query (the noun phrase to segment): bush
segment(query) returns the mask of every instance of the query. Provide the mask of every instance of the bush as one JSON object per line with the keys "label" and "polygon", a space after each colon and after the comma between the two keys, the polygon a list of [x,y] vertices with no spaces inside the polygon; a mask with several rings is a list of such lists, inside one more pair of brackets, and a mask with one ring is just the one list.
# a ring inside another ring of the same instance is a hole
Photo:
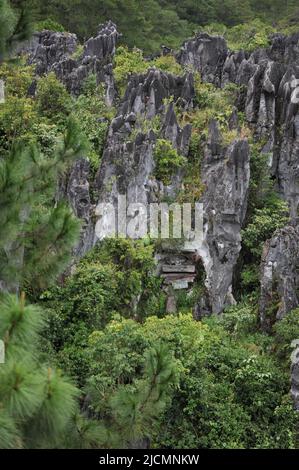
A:
{"label": "bush", "polygon": [[289,363],[291,354],[293,350],[292,343],[293,340],[299,339],[299,309],[294,309],[294,310],[286,314],[284,318],[280,321],[276,322],[273,328],[275,336],[275,340],[276,350],[279,357],[285,360]]}
{"label": "bush", "polygon": [[[159,429],[152,434],[152,447],[185,448],[247,448],[256,447],[279,448],[289,448],[294,446],[295,434],[296,413],[292,411],[291,403],[285,396],[288,392],[288,383],[285,375],[270,356],[257,347],[252,351],[252,345],[236,341],[220,324],[216,325],[194,321],[190,313],[161,319],[150,317],[141,325],[133,321],[116,318],[102,331],[93,333],[90,337],[89,351],[91,363],[91,372],[88,389],[91,399],[91,407],[101,415],[106,413],[107,399],[121,384],[128,391],[132,384],[140,376],[144,362],[144,352],[154,344],[162,342],[175,356],[180,377],[179,388],[173,391],[172,398],[167,405],[165,415],[160,418]],[[244,306],[244,326],[241,330],[246,331],[251,322],[248,323],[249,309]]]}
{"label": "bush", "polygon": [[90,75],[85,81],[82,94],[77,99],[73,101],[71,110],[80,123],[82,130],[87,137],[90,144],[90,151],[88,155],[91,166],[92,175],[95,175],[100,165],[100,160],[104,147],[109,123],[114,114],[114,108],[108,108],[105,103],[104,89],[102,85],[97,85],[95,75]]}
{"label": "bush", "polygon": [[125,46],[119,46],[116,50],[115,59],[114,74],[117,86],[119,90],[121,95],[124,93],[127,83],[129,77],[133,74],[138,74],[146,72],[150,65],[144,60],[143,55],[141,50],[135,48],[131,51]]}
{"label": "bush", "polygon": [[46,19],[37,23],[36,26],[36,31],[48,30],[58,32],[65,32],[65,28],[59,23],[49,18],[47,19]]}
{"label": "bush", "polygon": [[230,27],[226,27],[225,25],[217,23],[212,23],[209,25],[202,28],[203,30],[208,32],[211,34],[218,34],[224,36],[230,49],[236,51],[242,49],[251,52],[258,48],[266,48],[270,43],[269,36],[276,31],[271,25],[264,22],[259,19],[255,19],[255,20]]}
{"label": "bush", "polygon": [[28,90],[34,79],[34,66],[24,65],[22,60],[21,63],[15,64],[13,62],[9,63],[2,63],[0,67],[0,79],[5,80],[5,90],[6,96],[10,97],[13,96],[21,98],[27,98]]}
{"label": "bush", "polygon": [[155,145],[154,156],[155,161],[156,165],[154,173],[155,177],[161,181],[166,185],[170,184],[172,176],[174,176],[177,170],[185,165],[187,161],[186,158],[178,154],[178,152],[173,148],[171,143],[167,140],[163,139],[158,139]]}
{"label": "bush", "polygon": [[83,384],[89,368],[88,357],[86,353],[87,339],[92,330],[104,328],[117,312],[126,317],[141,319],[146,315],[157,314],[164,311],[165,296],[161,291],[161,280],[153,275],[154,262],[153,255],[153,247],[140,241],[133,242],[126,239],[110,239],[101,243],[81,261],[75,272],[66,282],[64,286],[54,288],[42,294],[40,301],[48,310],[48,324],[46,336],[49,340],[45,347],[51,354],[51,344],[57,353],[57,360],[59,364],[69,371],[74,378]]}
{"label": "bush", "polygon": [[163,71],[171,73],[175,75],[181,75],[185,72],[184,71],[181,65],[176,61],[175,57],[171,54],[167,55],[158,57],[152,61],[151,61],[150,65],[155,67]]}
{"label": "bush", "polygon": [[288,213],[287,204],[277,196],[268,202],[267,206],[261,209],[256,209],[250,223],[247,226],[242,232],[242,238],[244,246],[256,257],[260,257],[263,249],[264,242],[271,237],[276,230],[283,227],[288,222]]}

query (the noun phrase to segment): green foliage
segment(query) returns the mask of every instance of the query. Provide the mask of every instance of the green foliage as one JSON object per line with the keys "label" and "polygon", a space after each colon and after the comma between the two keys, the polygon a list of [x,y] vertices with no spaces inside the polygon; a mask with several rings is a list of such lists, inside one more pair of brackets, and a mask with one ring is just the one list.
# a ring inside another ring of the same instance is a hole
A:
{"label": "green foliage", "polygon": [[171,353],[165,345],[158,343],[144,353],[144,368],[143,377],[130,386],[119,387],[110,402],[116,424],[116,430],[121,429],[121,441],[128,445],[138,442],[138,439],[151,436],[157,427],[165,408],[169,401],[171,389],[178,386],[179,373],[178,366]]}
{"label": "green foliage", "polygon": [[[232,48],[239,47],[251,50],[254,46],[263,47],[268,44],[268,34],[275,30],[282,30],[295,31],[298,20],[298,0],[242,0],[207,0],[200,2],[193,0],[135,0],[77,0],[75,9],[72,0],[64,0],[59,4],[54,0],[50,0],[46,3],[39,0],[34,0],[37,16],[41,21],[50,18],[62,24],[67,30],[79,34],[81,39],[88,37],[96,30],[99,23],[110,19],[117,24],[119,31],[123,34],[122,42],[131,48],[136,46],[148,53],[158,51],[162,44],[176,48],[197,29],[202,29],[219,34],[225,34]],[[93,15],[88,14],[92,11]]]}
{"label": "green foliage", "polygon": [[252,220],[243,231],[243,236],[242,237],[244,246],[254,255],[258,257],[261,255],[264,242],[272,236],[276,229],[283,227],[288,222],[288,213],[287,204],[282,200],[277,197],[277,199],[272,201],[270,205],[261,209],[256,209],[252,218]]}
{"label": "green foliage", "polygon": [[107,239],[86,256],[78,266],[73,276],[68,278],[64,286],[54,288],[43,293],[41,297],[41,303],[49,310],[47,337],[57,353],[57,359],[60,365],[67,369],[80,384],[84,383],[89,366],[89,360],[85,352],[88,336],[95,329],[102,329],[118,311],[125,317],[133,317],[140,320],[147,315],[156,314],[164,309],[165,295],[160,291],[161,280],[153,274],[154,267],[153,246],[140,241],[133,242],[126,239]]}
{"label": "green foliage", "polygon": [[287,315],[281,320],[275,323],[274,327],[273,327],[275,335],[275,341],[276,351],[279,357],[287,361],[289,365],[291,354],[293,350],[292,343],[293,340],[299,339],[299,309],[295,309],[292,311],[287,313]]}
{"label": "green foliage", "polygon": [[260,285],[259,272],[259,268],[260,267],[255,264],[250,264],[243,268],[243,269],[241,273],[241,284],[242,288],[244,288],[246,292],[250,291],[254,291],[258,289]]}
{"label": "green foliage", "polygon": [[279,196],[274,189],[273,182],[270,177],[270,173],[268,163],[269,156],[260,151],[261,144],[257,144],[252,147],[251,162],[251,175],[249,201],[249,213],[248,222],[242,233],[243,245],[255,259],[259,259],[264,242],[272,236],[276,229],[283,227],[288,222],[288,209],[287,205]]}
{"label": "green foliage", "polygon": [[166,185],[170,184],[172,177],[178,169],[183,167],[186,163],[186,158],[179,154],[169,141],[164,139],[158,139],[155,144],[154,157],[156,166],[155,167],[155,177],[161,181]]}
{"label": "green foliage", "polygon": [[1,196],[0,215],[1,226],[0,235],[0,277],[3,282],[16,286],[20,283],[32,283],[33,288],[44,287],[55,278],[68,263],[71,252],[71,248],[78,234],[78,224],[73,217],[70,210],[61,203],[56,206],[47,206],[46,201],[53,197],[56,189],[57,178],[72,160],[82,155],[85,145],[76,122],[71,119],[68,123],[68,128],[63,141],[57,149],[51,160],[45,158],[32,146],[26,149],[19,145],[13,146],[7,157],[0,160],[0,192]]}
{"label": "green foliage", "polygon": [[46,444],[47,447],[55,446],[62,437],[68,423],[77,406],[76,401],[78,390],[59,373],[48,368],[40,362],[38,346],[41,330],[43,326],[43,315],[39,308],[25,305],[23,296],[20,300],[13,296],[5,296],[1,301],[1,312],[0,337],[4,339],[6,350],[6,362],[0,368],[0,420],[1,424],[0,439],[0,448],[20,447],[38,447]]}
{"label": "green foliage", "polygon": [[[65,115],[54,115],[51,120],[53,109],[44,111],[41,108],[41,101],[28,97],[28,90],[34,79],[34,71],[32,66],[28,66],[17,63],[3,63],[0,68],[0,78],[5,81],[5,86],[6,102],[0,105],[0,148],[6,153],[13,143],[19,142],[23,145],[27,145],[32,143],[38,146],[41,152],[49,156],[54,153],[58,142],[62,140],[65,131],[67,120]],[[60,107],[60,111],[68,107],[62,103],[70,103],[70,98],[63,86],[52,77],[52,82],[58,85],[56,92],[59,93],[61,90],[62,96],[57,101]],[[45,90],[47,81],[45,77],[41,81]],[[44,95],[44,105],[45,107],[47,98]]]}
{"label": "green foliage", "polygon": [[258,48],[265,48],[270,44],[269,37],[276,30],[271,25],[257,18],[255,20],[241,24],[228,28],[222,24],[211,24],[203,29],[211,34],[219,34],[224,36],[227,41],[228,47],[233,50],[238,50],[243,49],[247,51],[252,51]]}
{"label": "green foliage", "polygon": [[100,165],[100,160],[104,147],[109,123],[114,114],[114,109],[108,107],[105,103],[104,89],[102,85],[97,85],[95,75],[90,75],[84,84],[83,92],[77,99],[73,101],[71,110],[80,123],[82,132],[87,136],[90,147],[90,150],[88,156],[91,166],[92,175],[95,175]]}
{"label": "green foliage", "polygon": [[80,44],[81,45],[78,45],[75,51],[71,56],[71,57],[73,60],[77,60],[81,58],[83,54],[84,50],[84,46]]}
{"label": "green foliage", "polygon": [[71,104],[71,100],[70,96],[64,86],[56,77],[55,73],[52,72],[47,75],[43,77],[38,80],[37,91],[37,110],[42,114],[48,118],[56,119],[57,118],[63,118],[69,114]]}
{"label": "green foliage", "polygon": [[247,293],[255,291],[259,288],[259,268],[260,260],[264,244],[266,240],[271,238],[275,231],[287,224],[289,217],[288,206],[281,198],[274,188],[274,182],[271,178],[269,166],[269,155],[261,152],[264,144],[262,141],[251,145],[250,171],[251,171],[247,217],[246,224],[241,233],[242,239],[242,258],[244,263],[242,267],[241,278],[241,287],[243,292]]}
{"label": "green foliage", "polygon": [[225,311],[222,317],[219,321],[222,327],[230,333],[236,337],[243,337],[257,331],[258,324],[257,323],[257,313],[255,305],[248,302],[243,302],[231,307]]}
{"label": "green foliage", "polygon": [[[140,47],[148,53],[156,51],[163,42],[172,47],[177,47],[193,31],[187,21],[180,19],[178,15],[172,7],[161,8],[160,3],[155,0],[146,0],[142,2],[139,0],[119,0],[118,2],[109,0],[88,0],[84,1],[80,0],[76,1],[76,8],[71,0],[64,0],[60,5],[54,0],[49,0],[46,5],[39,0],[34,0],[36,11],[38,18],[42,20],[50,18],[60,23],[69,31],[77,33],[80,38],[90,37],[91,34],[97,30],[99,24],[104,21],[111,20],[117,24],[119,31],[123,33],[122,42],[132,48],[135,46]],[[92,15],[86,14],[92,10]]]}
{"label": "green foliage", "polygon": [[[67,265],[79,228],[68,207],[55,201],[57,182],[75,158],[86,154],[91,162],[92,177],[98,169],[109,124],[115,111],[106,106],[103,88],[91,74],[77,99],[72,98],[53,73],[38,79],[36,97],[28,97],[28,90],[34,79],[34,69],[21,61],[0,64],[0,76],[5,82],[6,102],[0,105],[0,285],[18,292],[24,286],[33,300],[47,308],[46,316],[37,306],[26,306],[23,298],[2,295],[0,302],[0,337],[6,344],[6,364],[0,366],[0,448],[39,447],[104,448],[134,447],[148,437],[152,447],[182,448],[291,448],[295,446],[297,418],[289,399],[289,362],[292,340],[298,338],[298,308],[275,325],[273,338],[258,332],[257,312],[258,263],[264,241],[287,221],[287,207],[275,192],[261,143],[252,145],[249,209],[243,236],[241,284],[242,294],[251,293],[221,315],[196,322],[189,313],[164,316],[166,295],[161,288],[161,279],[155,275],[154,246],[147,241],[107,240],[101,243],[73,268],[72,274],[55,287],[44,290]],[[102,20],[113,19],[123,34],[123,44],[117,48],[114,71],[119,93],[123,94],[130,74],[145,73],[151,66],[179,76],[185,72],[172,55],[144,58],[139,46],[147,53],[158,50],[161,44],[176,47],[198,26],[209,24],[204,30],[224,34],[231,49],[267,47],[269,35],[276,29],[291,28],[296,19],[295,2],[289,0],[288,11],[284,12],[286,3],[275,0],[256,1],[218,0],[173,2],[169,0],[121,1],[77,0],[75,9],[71,0],[41,2],[33,0],[39,20],[38,29],[78,32],[82,40],[91,35]],[[240,137],[252,138],[243,116],[239,113],[241,131],[231,131],[228,124],[241,88],[233,85],[220,89],[201,81],[197,73],[195,79],[196,97],[194,110],[183,111],[174,102],[181,126],[192,123],[192,136],[188,160],[177,153],[168,140],[157,139],[155,150],[155,176],[167,185],[180,168],[184,173],[183,189],[178,196],[178,202],[199,200],[204,190],[199,172],[210,119],[218,120],[225,146]],[[22,1],[10,2],[0,0],[0,60],[17,40],[27,37],[31,21]],[[203,293],[203,277],[199,277],[191,293],[179,292],[176,296],[180,312],[188,312]],[[132,135],[152,129],[158,135],[162,123],[159,117],[150,121],[138,119]],[[93,419],[80,415],[77,401],[80,394]],[[48,363],[67,371],[80,387],[80,391],[63,374]],[[283,19],[275,29],[268,21],[276,15]],[[80,45],[72,57],[77,59],[83,51]],[[174,101],[172,96],[164,104]]]}
{"label": "green foliage", "polygon": [[264,23],[258,19],[246,24],[240,25],[235,26],[229,31],[227,36],[228,42],[229,47],[234,50],[244,49],[250,51],[252,51],[258,48],[266,48],[269,44],[269,38],[270,34],[274,32],[274,28],[269,25]]}
{"label": "green foliage", "polygon": [[181,65],[176,61],[174,56],[171,54],[163,56],[160,56],[155,59],[154,58],[151,62],[151,66],[161,70],[167,72],[171,73],[175,75],[183,75],[184,71]]}
{"label": "green foliage", "polygon": [[0,68],[0,79],[5,80],[5,91],[7,96],[12,96],[22,98],[26,98],[29,88],[34,78],[34,66],[29,66],[22,63],[16,65],[15,63],[4,62]]}
{"label": "green foliage", "polygon": [[195,77],[195,101],[196,107],[190,111],[180,113],[180,124],[184,125],[188,123],[192,124],[192,133],[190,154],[193,160],[199,160],[195,157],[199,153],[203,143],[205,143],[208,136],[208,127],[211,120],[215,119],[218,123],[222,136],[223,144],[228,146],[231,142],[240,136],[244,138],[252,137],[250,131],[245,124],[242,123],[242,118],[241,114],[239,115],[241,127],[240,131],[234,130],[230,130],[229,123],[233,112],[236,111],[235,105],[236,99],[240,90],[238,86],[234,84],[228,84],[223,88],[216,88],[213,84],[202,82],[200,75],[196,72]]}
{"label": "green foliage", "polygon": [[4,80],[5,84],[5,103],[0,104],[0,149],[5,152],[10,148],[13,142],[19,141],[28,144],[32,139],[32,129],[38,119],[37,113],[34,106],[34,101],[27,96],[29,87],[33,80],[33,67],[21,64],[7,63],[3,63],[0,67],[0,79]]}
{"label": "green foliage", "polygon": [[134,48],[130,51],[127,46],[120,46],[116,48],[115,61],[114,74],[117,86],[121,95],[123,95],[129,78],[132,74],[138,74],[145,73],[150,67],[155,67],[163,71],[172,73],[175,75],[183,75],[183,68],[177,63],[173,55],[160,56],[152,60],[145,60],[143,53],[140,49]]}
{"label": "green foliage", "polygon": [[115,59],[114,57],[115,62],[114,73],[116,84],[120,91],[121,95],[123,95],[128,79],[133,73],[138,74],[146,72],[150,65],[144,60],[143,55],[141,50],[135,48],[131,51],[125,46],[119,46],[116,50]]}
{"label": "green foliage", "polygon": [[1,150],[6,152],[14,142],[21,142],[25,145],[28,145],[31,140],[32,134],[31,135],[32,128],[37,119],[37,115],[34,109],[32,99],[28,98],[21,98],[13,96],[11,97],[7,97],[5,105],[0,105],[0,140]]}

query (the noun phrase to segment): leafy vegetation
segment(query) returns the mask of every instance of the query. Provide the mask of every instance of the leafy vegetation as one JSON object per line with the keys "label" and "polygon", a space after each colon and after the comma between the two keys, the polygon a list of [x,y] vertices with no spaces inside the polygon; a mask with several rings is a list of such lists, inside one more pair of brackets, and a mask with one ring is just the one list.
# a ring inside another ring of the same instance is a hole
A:
{"label": "leafy vegetation", "polygon": [[[8,60],[15,44],[30,36],[34,14],[38,28],[77,32],[81,40],[94,33],[102,20],[113,19],[123,34],[122,43],[116,50],[114,72],[120,100],[123,95],[130,75],[144,73],[151,67],[183,77],[186,71],[177,63],[173,54],[153,56],[162,44],[175,48],[196,29],[224,34],[231,49],[251,50],[268,45],[269,34],[276,30],[293,31],[298,15],[296,1],[261,0],[208,0],[204,1],[138,0],[77,0],[75,9],[71,0],[41,2],[32,0],[33,14],[23,0],[0,0],[0,79],[5,81],[5,102],[0,105],[0,338],[5,343],[6,363],[0,365],[0,448],[122,448],[148,445],[153,448],[293,448],[297,446],[298,415],[293,410],[289,394],[289,371],[293,340],[299,337],[299,312],[296,308],[274,326],[271,336],[260,332],[258,320],[258,272],[263,243],[288,221],[288,207],[277,194],[269,172],[268,157],[263,151],[264,141],[257,142],[236,105],[244,89],[234,85],[218,88],[195,75],[195,97],[193,110],[184,111],[170,96],[164,103],[174,105],[181,126],[192,124],[191,146],[187,157],[180,155],[168,139],[161,138],[161,115],[149,120],[137,118],[130,140],[137,136],[133,133],[154,131],[156,135],[154,176],[168,186],[177,170],[183,172],[183,185],[177,196],[177,202],[198,202],[205,189],[201,177],[201,162],[211,120],[217,120],[222,136],[222,145],[229,146],[235,138],[247,137],[251,146],[251,178],[247,219],[242,234],[242,248],[239,271],[235,280],[238,302],[222,314],[195,321],[191,311],[205,290],[203,268],[198,267],[192,291],[175,293],[178,314],[167,314],[167,293],[156,271],[155,253],[159,246],[148,240],[109,239],[101,242],[66,272],[80,228],[68,205],[57,197],[57,186],[64,178],[74,160],[83,155],[90,160],[92,181],[99,166],[110,122],[116,111],[106,105],[103,88],[92,73],[87,79],[80,95],[74,99],[53,73],[37,78],[33,67],[26,64],[25,59]],[[239,130],[231,130],[231,116],[238,116]],[[74,57],[83,53],[79,46]],[[175,240],[172,249],[182,242]]]}
{"label": "leafy vegetation", "polygon": [[66,30],[77,33],[81,38],[89,37],[91,32],[95,32],[99,24],[110,19],[116,23],[119,30],[123,35],[122,42],[131,48],[137,47],[148,53],[157,51],[162,44],[176,48],[195,31],[203,28],[209,31],[224,34],[227,38],[231,48],[239,47],[251,50],[257,46],[265,47],[268,43],[268,35],[275,30],[290,31],[294,30],[298,16],[298,7],[297,0],[262,0],[258,2],[254,0],[207,0],[203,1],[189,0],[124,0],[78,0],[74,10],[72,0],[64,0],[59,4],[54,0],[50,0],[46,3],[37,0],[33,0],[36,17],[41,20],[55,21],[54,30],[57,30],[57,23],[63,25]]}
{"label": "leafy vegetation", "polygon": [[172,175],[176,173],[174,172],[186,164],[186,158],[178,154],[178,152],[173,148],[171,143],[167,140],[163,139],[158,139],[155,145],[155,149],[154,156],[156,165],[155,170],[155,177],[166,185],[170,184]]}
{"label": "leafy vegetation", "polygon": [[[88,390],[91,395],[91,405],[99,413],[104,415],[108,396],[121,386],[126,390],[132,389],[131,381],[140,375],[140,370],[144,362],[144,351],[161,340],[173,354],[177,361],[177,368],[180,373],[179,387],[172,390],[172,399],[166,406],[165,415],[161,416],[158,430],[147,429],[154,447],[193,448],[294,447],[295,433],[290,430],[297,419],[288,397],[288,384],[283,382],[284,373],[280,371],[276,362],[267,352],[268,343],[260,333],[251,338],[242,335],[237,343],[226,330],[226,325],[232,330],[231,322],[225,317],[215,325],[214,321],[195,322],[190,314],[175,316],[169,316],[162,319],[151,317],[142,325],[131,320],[117,319],[111,322],[103,331],[95,332],[90,336],[91,376],[88,382]],[[255,316],[247,306],[247,313],[235,312],[235,322],[239,313],[245,319],[248,315]],[[246,323],[251,329],[252,322],[246,319]]]}

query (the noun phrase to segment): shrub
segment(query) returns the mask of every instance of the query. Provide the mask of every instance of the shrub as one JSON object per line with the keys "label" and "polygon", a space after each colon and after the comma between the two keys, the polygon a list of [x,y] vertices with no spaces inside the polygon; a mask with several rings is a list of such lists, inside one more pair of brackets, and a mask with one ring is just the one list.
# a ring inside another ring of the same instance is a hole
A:
{"label": "shrub", "polygon": [[70,113],[71,103],[71,98],[65,87],[56,77],[55,73],[51,72],[46,76],[39,79],[37,87],[37,109],[40,114],[50,119],[60,118],[62,119]]}
{"label": "shrub", "polygon": [[275,343],[277,352],[279,357],[286,360],[289,364],[291,354],[293,350],[292,343],[293,340],[299,339],[299,310],[298,308],[286,314],[284,318],[280,321],[276,322],[273,328],[275,335]]}
{"label": "shrub", "polygon": [[153,275],[154,262],[153,255],[153,247],[140,241],[133,242],[126,239],[107,239],[87,255],[80,263],[75,272],[67,281],[64,286],[54,288],[43,293],[40,298],[40,302],[47,308],[49,313],[48,318],[47,337],[50,341],[44,347],[51,352],[51,343],[57,353],[57,360],[59,364],[69,371],[74,378],[83,384],[89,368],[88,357],[86,353],[87,339],[92,330],[104,328],[117,312],[126,317],[141,319],[146,315],[157,314],[164,309],[165,296],[161,291],[161,280]]}
{"label": "shrub", "polygon": [[247,226],[242,232],[242,238],[244,246],[256,257],[260,257],[264,242],[272,236],[276,229],[283,227],[288,222],[288,213],[287,204],[277,196],[276,198],[273,198],[271,202],[269,201],[267,206],[261,209],[256,209],[250,223]]}
{"label": "shrub", "polygon": [[171,177],[174,176],[177,170],[182,167],[186,164],[186,158],[178,154],[178,152],[173,148],[171,143],[167,140],[163,139],[158,139],[155,145],[154,157],[156,165],[154,174],[156,178],[163,182],[166,186],[171,183]]}
{"label": "shrub", "polygon": [[36,26],[36,31],[48,30],[58,32],[65,32],[65,28],[59,23],[55,21],[50,18],[46,19],[37,23]]}
{"label": "shrub", "polygon": [[149,65],[143,58],[142,50],[135,48],[131,51],[125,46],[120,46],[116,49],[115,60],[114,73],[116,84],[122,96],[123,92],[124,93],[127,81],[131,74],[145,73],[149,66]]}
{"label": "shrub", "polygon": [[21,98],[27,98],[28,90],[34,79],[34,66],[23,65],[23,60],[21,63],[15,64],[13,62],[9,63],[2,63],[0,67],[0,79],[5,80],[5,92],[7,97],[13,96]]}
{"label": "shrub", "polygon": [[155,67],[163,71],[171,73],[175,75],[182,75],[184,72],[184,70],[180,64],[176,61],[175,57],[171,54],[167,55],[158,57],[152,61],[150,65]]}
{"label": "shrub", "polygon": [[[88,389],[91,399],[91,407],[101,415],[106,413],[108,397],[121,385],[125,390],[132,390],[132,385],[136,379],[140,378],[144,360],[144,353],[154,344],[162,342],[177,360],[177,367],[180,374],[179,388],[174,390],[166,408],[165,416],[161,416],[159,428],[150,434],[152,441],[152,447],[189,448],[243,448],[258,447],[289,448],[294,446],[296,414],[292,409],[291,403],[285,396],[288,391],[288,383],[285,376],[272,358],[257,347],[252,352],[252,345],[238,342],[226,332],[220,324],[216,325],[194,321],[190,313],[162,318],[150,317],[141,325],[133,321],[116,318],[102,331],[93,333],[90,337],[89,352],[92,366]],[[248,308],[244,306],[244,318],[247,325]]]}
{"label": "shrub", "polygon": [[258,48],[266,48],[270,43],[269,38],[271,34],[275,32],[275,30],[271,25],[264,22],[257,18],[257,19],[230,27],[226,27],[225,25],[217,23],[212,23],[209,25],[202,28],[203,30],[208,32],[211,34],[216,34],[224,36],[227,42],[229,48],[236,51],[237,50],[243,49],[250,52]]}
{"label": "shrub", "polygon": [[102,85],[97,85],[95,75],[90,75],[84,83],[83,92],[72,104],[71,110],[80,123],[82,130],[87,137],[90,144],[90,151],[88,155],[91,165],[92,175],[95,175],[99,167],[101,157],[104,147],[109,123],[114,114],[114,109],[106,106],[105,102],[104,89]]}

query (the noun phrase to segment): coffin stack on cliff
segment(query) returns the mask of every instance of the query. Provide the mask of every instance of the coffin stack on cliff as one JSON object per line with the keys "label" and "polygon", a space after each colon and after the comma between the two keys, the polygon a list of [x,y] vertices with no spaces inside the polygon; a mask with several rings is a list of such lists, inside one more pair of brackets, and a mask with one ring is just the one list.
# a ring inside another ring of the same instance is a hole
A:
{"label": "coffin stack on cliff", "polygon": [[[180,186],[183,174],[179,171],[173,175],[171,183],[167,187],[153,177],[155,163],[153,155],[157,138],[168,139],[180,154],[188,156],[191,126],[180,127],[173,103],[165,104],[172,95],[182,109],[189,110],[194,106],[193,70],[199,72],[203,80],[221,88],[230,82],[242,86],[239,101],[239,109],[244,111],[247,120],[254,130],[256,139],[263,139],[264,145],[263,152],[269,154],[269,171],[282,197],[288,202],[290,209],[290,225],[276,234],[266,245],[261,266],[261,296],[260,311],[261,321],[265,322],[267,306],[275,294],[281,300],[276,317],[281,318],[288,309],[298,305],[298,241],[297,236],[299,189],[299,119],[298,110],[299,92],[299,34],[288,37],[278,34],[272,37],[270,47],[249,53],[243,51],[231,52],[222,37],[201,33],[183,44],[176,58],[189,71],[180,77],[152,68],[146,74],[130,76],[124,97],[118,105],[117,113],[110,126],[104,151],[95,183],[97,202],[109,202],[115,205],[119,194],[127,194],[127,204],[134,202],[148,203],[160,201],[161,196],[172,197]],[[204,207],[204,228],[203,241],[192,253],[192,257],[204,266],[206,293],[199,303],[196,312],[199,317],[207,313],[221,313],[226,305],[233,303],[232,280],[241,246],[241,230],[246,214],[250,168],[250,151],[246,139],[238,138],[227,147],[223,143],[216,122],[212,122],[201,170],[202,179],[206,188],[201,201]],[[84,79],[91,73],[95,73],[99,82],[105,83],[107,104],[111,104],[116,95],[112,65],[118,33],[113,22],[100,26],[98,35],[85,43],[81,54],[76,54],[77,38],[71,34],[45,31],[36,35],[30,46],[30,62],[36,64],[37,73],[42,74],[53,70],[75,96],[80,92]],[[76,164],[70,173],[65,191],[75,213],[84,220],[83,236],[75,256],[82,256],[97,240],[94,231],[93,209],[90,200],[88,161],[84,159]],[[187,261],[186,268],[180,258],[185,259],[184,247],[172,259],[160,265],[165,282],[179,281],[173,285],[185,286],[193,276],[193,264]],[[159,131],[154,130],[154,121],[158,118],[161,124]]]}

